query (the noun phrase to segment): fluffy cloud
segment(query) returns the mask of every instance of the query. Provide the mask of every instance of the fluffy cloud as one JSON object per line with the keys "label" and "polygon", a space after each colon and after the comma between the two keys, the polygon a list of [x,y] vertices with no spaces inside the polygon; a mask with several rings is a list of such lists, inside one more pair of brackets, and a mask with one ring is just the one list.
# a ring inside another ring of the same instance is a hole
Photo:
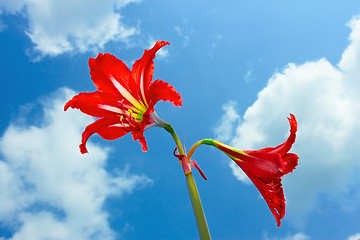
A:
{"label": "fluffy cloud", "polygon": [[[351,28],[350,43],[344,52],[338,65],[334,66],[325,58],[298,65],[290,63],[280,72],[273,75],[264,89],[259,93],[256,102],[245,111],[240,123],[236,125],[236,135],[228,143],[243,149],[261,148],[268,146],[275,146],[283,142],[289,134],[289,126],[285,117],[292,113],[297,117],[299,126],[297,138],[292,150],[300,156],[299,165],[294,173],[285,177],[284,186],[288,204],[285,218],[300,226],[304,223],[310,212],[315,209],[321,197],[347,210],[355,209],[360,204],[360,177],[358,173],[360,169],[360,163],[358,155],[360,127],[359,123],[360,115],[360,84],[359,80],[360,72],[360,17],[354,17],[348,24]],[[241,180],[240,173],[236,172],[236,176]],[[236,110],[234,108],[230,108],[231,113]],[[321,212],[321,205],[316,209]],[[227,121],[225,116],[223,122]]]}
{"label": "fluffy cloud", "polygon": [[64,0],[60,1],[54,0],[16,0],[8,1],[0,0],[0,13],[8,12],[14,14],[18,13],[22,14],[27,18],[29,27],[26,33],[31,40],[35,44],[32,54],[36,53],[37,57],[50,56],[55,56],[67,52],[83,52],[91,50],[97,50],[103,48],[106,43],[110,41],[120,41],[127,42],[129,37],[139,32],[135,27],[127,27],[121,21],[120,9],[132,2],[138,2],[141,0],[105,0],[101,1],[93,0],[79,0],[75,1],[71,0]]}
{"label": "fluffy cloud", "polygon": [[229,102],[223,105],[222,109],[223,109],[225,113],[223,115],[219,125],[214,129],[215,134],[217,135],[217,139],[220,141],[228,141],[233,137],[234,129],[234,125],[236,125],[239,123],[240,117],[235,108],[236,107],[236,103],[232,101]]}
{"label": "fluffy cloud", "polygon": [[[184,33],[183,29],[178,26],[174,26],[174,29],[180,38],[182,38],[183,42],[183,46],[186,47],[188,46],[190,39],[189,35],[185,34]],[[186,25],[187,24],[187,20],[186,19],[183,21]]]}
{"label": "fluffy cloud", "polygon": [[360,233],[349,237],[348,240],[359,240],[360,238]]}
{"label": "fluffy cloud", "polygon": [[0,151],[1,155],[0,164],[0,222],[16,230],[11,240],[24,239],[34,239],[38,240],[47,239],[115,239],[116,234],[109,225],[108,218],[108,213],[104,208],[104,202],[108,197],[132,192],[136,188],[151,184],[151,180],[144,176],[128,174],[128,169],[120,170],[110,173],[105,170],[107,155],[107,150],[90,143],[91,154],[81,155],[77,147],[83,128],[93,120],[77,111],[63,112],[64,101],[76,93],[68,89],[61,89],[56,94],[56,98],[49,98],[43,100],[44,117],[37,126],[25,124],[26,119],[10,125],[0,140]]}
{"label": "fluffy cloud", "polygon": [[14,0],[10,1],[4,0],[0,0],[0,13],[5,12],[9,12],[13,14],[16,13],[20,12],[22,8],[23,8],[26,3],[26,0]]}

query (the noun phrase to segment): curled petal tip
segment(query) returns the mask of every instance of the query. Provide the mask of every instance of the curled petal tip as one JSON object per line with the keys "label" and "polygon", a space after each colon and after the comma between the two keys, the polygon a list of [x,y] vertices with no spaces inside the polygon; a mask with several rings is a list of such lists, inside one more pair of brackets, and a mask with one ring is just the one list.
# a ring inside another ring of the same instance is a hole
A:
{"label": "curled petal tip", "polygon": [[148,51],[152,51],[152,50],[156,51],[153,53],[155,53],[160,49],[166,45],[170,45],[170,42],[164,41],[156,41],[155,45],[150,49],[148,50],[145,49],[145,53]]}
{"label": "curled petal tip", "polygon": [[64,111],[68,111],[67,110],[69,107],[68,103],[66,103],[66,105],[64,107]]}
{"label": "curled petal tip", "polygon": [[155,45],[156,46],[160,47],[160,48],[166,45],[170,45],[170,42],[166,41],[157,41]]}
{"label": "curled petal tip", "polygon": [[79,145],[80,151],[82,154],[88,153],[88,151],[85,145],[86,144],[81,144]]}
{"label": "curled petal tip", "polygon": [[72,106],[71,105],[72,99],[68,101],[64,106],[64,111],[67,111],[68,108]]}
{"label": "curled petal tip", "polygon": [[296,132],[297,130],[297,121],[294,115],[290,113],[290,118],[288,117],[289,122],[291,126],[291,132]]}
{"label": "curled petal tip", "polygon": [[134,134],[134,133],[133,131],[133,136],[134,140],[135,140],[139,139],[139,142],[142,146],[142,151],[145,152],[148,150],[147,144],[145,139],[141,132],[138,134]]}

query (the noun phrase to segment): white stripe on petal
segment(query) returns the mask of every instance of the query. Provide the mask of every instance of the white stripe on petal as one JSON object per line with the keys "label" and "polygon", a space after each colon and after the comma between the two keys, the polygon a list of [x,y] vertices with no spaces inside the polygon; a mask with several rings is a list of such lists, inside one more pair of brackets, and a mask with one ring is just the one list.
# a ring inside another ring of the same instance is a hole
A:
{"label": "white stripe on petal", "polygon": [[115,113],[124,114],[123,110],[119,108],[112,106],[102,104],[98,104],[98,107],[105,110],[110,111]]}
{"label": "white stripe on petal", "polygon": [[146,100],[144,88],[144,73],[142,70],[140,80],[140,87],[143,100],[146,106],[148,106],[148,104]]}
{"label": "white stripe on petal", "polygon": [[118,127],[122,128],[126,127],[130,127],[130,125],[129,124],[121,123],[117,123],[110,126],[111,127]]}
{"label": "white stripe on petal", "polygon": [[146,108],[130,94],[121,84],[117,81],[116,80],[110,73],[108,76],[111,81],[115,87],[123,97],[127,99],[131,104],[138,109],[143,111],[144,113],[146,109]]}

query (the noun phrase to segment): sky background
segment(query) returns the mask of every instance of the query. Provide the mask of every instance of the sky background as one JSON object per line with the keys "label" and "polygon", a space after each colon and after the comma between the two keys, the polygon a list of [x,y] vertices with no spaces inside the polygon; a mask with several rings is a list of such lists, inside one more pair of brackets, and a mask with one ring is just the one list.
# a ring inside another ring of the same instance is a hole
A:
{"label": "sky background", "polygon": [[155,106],[158,115],[170,123],[188,148],[202,138],[214,138],[242,149],[257,149],[282,143],[289,135],[289,125],[286,117],[293,112],[299,123],[297,139],[291,151],[300,156],[298,168],[283,178],[283,183],[287,205],[281,228],[277,228],[275,219],[257,190],[227,156],[217,150],[205,146],[198,148],[194,156],[209,180],[203,180],[195,170],[194,174],[213,239],[308,240],[335,239],[360,240],[360,160],[358,156],[360,140],[360,4],[358,0],[335,1],[285,0],[190,1],[140,0],[61,0],[0,0],[0,76],[2,87],[0,112],[0,239],[4,240],[171,239],[199,239],[184,176],[177,159],[172,155],[175,145],[169,134],[161,128],[152,128],[145,132],[149,150],[145,153],[141,151],[141,145],[133,141],[130,135],[114,141],[107,141],[93,135],[88,142],[89,154],[81,155],[78,148],[83,129],[95,120],[77,110],[63,111],[64,103],[79,92],[91,92],[96,90],[89,76],[88,59],[97,56],[97,52],[108,52],[120,58],[129,66],[158,40],[170,41],[171,45],[165,47],[156,55],[154,79],[162,79],[172,84],[183,97],[183,108],[177,108],[166,102],[160,102]]}

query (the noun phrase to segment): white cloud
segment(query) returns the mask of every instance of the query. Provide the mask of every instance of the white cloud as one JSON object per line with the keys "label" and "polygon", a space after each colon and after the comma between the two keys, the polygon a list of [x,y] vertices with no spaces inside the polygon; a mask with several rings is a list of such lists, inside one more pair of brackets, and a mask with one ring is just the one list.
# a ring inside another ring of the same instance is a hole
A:
{"label": "white cloud", "polygon": [[12,1],[6,0],[0,0],[0,13],[5,12],[9,12],[13,14],[16,13],[20,12],[23,7],[25,6],[26,2],[26,0],[10,0]]}
{"label": "white cloud", "polygon": [[348,238],[348,240],[360,240],[360,233],[353,235]]}
{"label": "white cloud", "polygon": [[293,235],[289,235],[284,238],[270,237],[269,238],[266,233],[265,235],[264,233],[263,240],[311,240],[309,239],[311,238],[306,235],[302,233],[297,233]]}
{"label": "white cloud", "polygon": [[[183,40],[183,46],[186,47],[188,46],[190,39],[189,35],[183,33],[183,29],[178,26],[175,26],[174,29],[180,38],[181,37]],[[184,20],[184,23],[187,23],[187,20]]]}
{"label": "white cloud", "polygon": [[174,29],[179,36],[180,36],[184,35],[182,34],[182,30],[179,26],[175,26]]}
{"label": "white cloud", "polygon": [[219,125],[215,128],[214,127],[214,131],[219,141],[227,141],[231,139],[234,135],[234,125],[238,125],[238,124],[240,120],[240,115],[237,113],[236,108],[236,103],[233,101],[229,101],[229,102],[223,105],[222,108],[225,112],[220,121]]}
{"label": "white cloud", "polygon": [[[235,127],[239,124],[240,120],[240,115],[237,113],[236,108],[236,103],[232,101],[229,101],[229,102],[223,105],[222,108],[225,112],[220,121],[219,125],[215,128],[214,127],[214,132],[217,137],[216,138],[217,140],[225,142],[228,141],[234,137]],[[237,179],[244,182],[245,183],[250,184],[251,182],[244,172],[238,170],[239,168],[232,160],[229,164],[233,172]]]}
{"label": "white cloud", "polygon": [[230,164],[229,165],[231,169],[233,174],[237,179],[237,180],[241,181],[246,184],[251,184],[251,181],[243,171],[239,170],[239,166],[237,165],[232,161],[228,163]]}
{"label": "white cloud", "polygon": [[123,24],[119,10],[131,2],[139,2],[139,0],[103,0],[105,1],[87,0],[64,0],[60,1],[54,0],[29,0],[7,1],[0,0],[0,12],[21,13],[27,18],[29,26],[26,33],[35,46],[31,54],[35,55],[39,58],[45,56],[54,56],[68,52],[71,53],[82,52],[101,49],[108,41],[122,41],[126,43],[130,36],[137,34],[139,30],[134,27],[128,27]]}
{"label": "white cloud", "polygon": [[40,126],[29,126],[18,123],[10,125],[0,140],[0,151],[1,155],[0,164],[0,222],[16,230],[11,240],[24,239],[30,240],[55,239],[116,239],[116,234],[109,225],[108,218],[109,214],[104,207],[104,202],[108,197],[132,192],[135,188],[151,184],[151,180],[144,176],[129,174],[128,168],[110,173],[105,170],[108,150],[93,144],[89,144],[91,154],[80,155],[78,146],[81,134],[86,125],[94,120],[78,111],[63,112],[64,101],[71,98],[76,93],[68,89],[61,89],[55,94],[56,98],[44,99],[43,104],[44,116]]}
{"label": "white cloud", "polygon": [[360,127],[359,123],[360,115],[360,84],[359,80],[360,72],[360,19],[357,17],[352,19],[348,25],[351,27],[350,44],[344,52],[338,66],[334,66],[325,58],[298,65],[290,63],[280,72],[273,75],[264,89],[259,93],[256,101],[246,111],[236,129],[236,136],[231,139],[230,144],[245,149],[253,149],[269,146],[275,146],[283,142],[289,134],[289,126],[285,117],[292,113],[297,117],[299,125],[297,139],[292,150],[300,156],[299,165],[295,171],[284,178],[284,186],[287,202],[287,213],[285,218],[300,226],[304,223],[312,210],[322,211],[321,205],[315,208],[318,204],[321,195],[323,200],[332,202],[345,210],[349,211],[359,206],[360,202],[359,174],[360,166],[358,155]]}
{"label": "white cloud", "polygon": [[244,74],[244,78],[245,82],[250,82],[251,80],[252,75],[253,71],[252,69],[248,69],[245,75]]}
{"label": "white cloud", "polygon": [[219,33],[213,36],[213,40],[210,48],[208,54],[210,58],[213,58],[215,50],[217,49],[217,47],[222,40],[223,39],[223,35]]}
{"label": "white cloud", "polygon": [[255,71],[255,66],[261,62],[262,62],[262,58],[257,58],[259,59],[253,60],[248,61],[247,66],[248,64],[247,72],[245,73],[243,78],[246,83],[250,83],[250,82],[254,81],[255,77],[254,75]]}

